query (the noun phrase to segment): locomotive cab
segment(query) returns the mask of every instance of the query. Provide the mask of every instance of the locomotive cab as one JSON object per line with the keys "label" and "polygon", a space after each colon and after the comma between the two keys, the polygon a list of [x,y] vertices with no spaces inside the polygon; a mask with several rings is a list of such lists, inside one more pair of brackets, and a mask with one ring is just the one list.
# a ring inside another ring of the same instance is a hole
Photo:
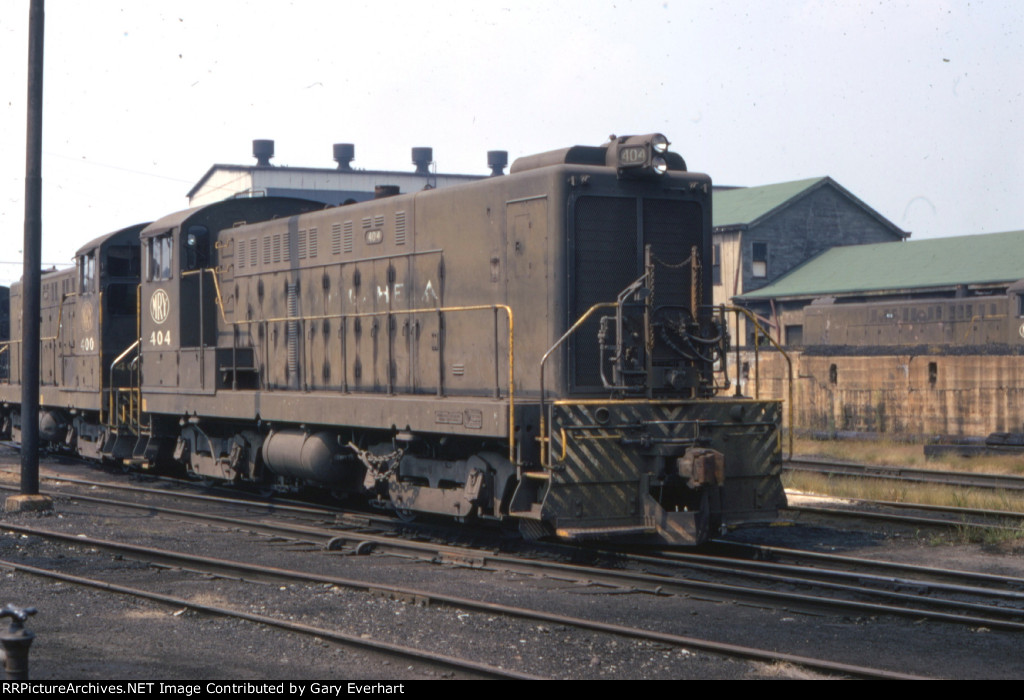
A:
{"label": "locomotive cab", "polygon": [[[40,397],[40,440],[55,447],[74,450],[87,457],[99,458],[106,438],[111,382],[117,380],[109,373],[109,366],[118,353],[133,342],[137,332],[136,296],[139,279],[139,249],[138,234],[145,224],[138,224],[94,239],[79,249],[75,254],[76,267],[44,275],[41,282]],[[21,374],[20,353],[12,353],[12,368],[9,385],[0,387],[0,397],[7,406],[9,419],[15,429],[21,425],[18,410]],[[14,308],[21,309],[21,287],[17,284],[12,293]],[[18,322],[13,344],[20,343],[21,326]]]}
{"label": "locomotive cab", "polygon": [[[223,456],[230,451],[234,426],[220,426],[207,432],[195,417],[197,398],[214,398],[221,389],[256,388],[238,385],[239,368],[254,369],[253,349],[244,342],[222,342],[222,319],[226,309],[234,310],[235,296],[234,278],[235,250],[216,250],[213,232],[264,219],[285,218],[324,208],[320,203],[291,198],[265,197],[246,199],[232,199],[171,214],[150,224],[139,233],[144,263],[140,288],[139,343],[137,350],[141,398],[122,422],[117,457],[143,464],[175,459],[183,463],[193,473],[232,479],[238,474],[222,467]],[[259,418],[255,400],[248,394],[234,402],[218,401],[220,410],[209,412],[213,427],[223,415],[250,422]],[[192,416],[191,427],[182,431],[177,424]]]}

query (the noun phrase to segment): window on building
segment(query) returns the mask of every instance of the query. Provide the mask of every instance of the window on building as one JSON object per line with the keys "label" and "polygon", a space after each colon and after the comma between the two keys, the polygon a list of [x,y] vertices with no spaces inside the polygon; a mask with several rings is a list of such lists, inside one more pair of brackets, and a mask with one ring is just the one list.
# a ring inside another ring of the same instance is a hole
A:
{"label": "window on building", "polygon": [[173,246],[172,234],[168,233],[148,240],[147,269],[147,280],[150,281],[171,279]]}
{"label": "window on building", "polygon": [[767,243],[760,242],[754,242],[752,246],[752,276],[756,278],[763,278],[767,276]]}
{"label": "window on building", "polygon": [[789,346],[798,346],[803,345],[802,334],[802,325],[785,325],[785,343]]}
{"label": "window on building", "polygon": [[721,244],[714,244],[712,251],[712,281],[714,285],[722,285],[721,274]]}
{"label": "window on building", "polygon": [[755,341],[758,347],[768,348],[772,347],[768,334],[766,332],[758,331],[748,321],[747,334],[747,347],[755,347]]}

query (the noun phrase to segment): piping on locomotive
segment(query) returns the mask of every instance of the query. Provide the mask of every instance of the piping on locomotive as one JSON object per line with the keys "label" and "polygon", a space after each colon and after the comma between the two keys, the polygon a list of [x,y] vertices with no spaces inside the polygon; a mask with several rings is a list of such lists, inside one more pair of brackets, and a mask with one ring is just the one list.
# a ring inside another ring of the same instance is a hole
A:
{"label": "piping on locomotive", "polygon": [[[170,215],[96,240],[78,252],[78,269],[45,276],[41,439],[87,455],[144,467],[175,461],[197,477],[270,483],[285,489],[312,482],[342,495],[358,495],[399,512],[515,521],[526,536],[696,544],[732,523],[773,518],[785,501],[780,479],[780,403],[726,395],[727,325],[710,302],[711,180],[689,170],[661,134],[615,138],[600,147],[578,146],[518,159],[507,176],[336,207],[283,198],[232,199]],[[0,385],[4,430],[17,437],[20,365],[12,351],[11,378]],[[20,316],[20,288],[12,288],[12,309]]]}

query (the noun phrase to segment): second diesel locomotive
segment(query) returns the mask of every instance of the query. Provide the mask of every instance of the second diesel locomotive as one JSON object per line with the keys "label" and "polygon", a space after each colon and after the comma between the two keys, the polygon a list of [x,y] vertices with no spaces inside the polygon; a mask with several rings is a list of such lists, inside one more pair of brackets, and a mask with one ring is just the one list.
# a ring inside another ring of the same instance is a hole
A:
{"label": "second diesel locomotive", "polygon": [[[76,270],[44,276],[42,366],[41,439],[87,454],[145,466],[175,461],[197,476],[290,486],[313,482],[342,495],[361,495],[398,512],[513,520],[528,537],[609,538],[695,545],[728,524],[772,518],[785,499],[780,480],[780,403],[722,395],[730,383],[721,370],[728,339],[725,322],[710,308],[711,181],[690,171],[661,134],[614,138],[600,147],[579,146],[518,159],[507,176],[336,207],[279,198],[234,199],[192,209],[98,239],[78,252]],[[0,386],[4,426],[16,436],[20,426],[19,323],[13,322],[11,379]],[[20,288],[12,288],[13,318],[20,318]]]}

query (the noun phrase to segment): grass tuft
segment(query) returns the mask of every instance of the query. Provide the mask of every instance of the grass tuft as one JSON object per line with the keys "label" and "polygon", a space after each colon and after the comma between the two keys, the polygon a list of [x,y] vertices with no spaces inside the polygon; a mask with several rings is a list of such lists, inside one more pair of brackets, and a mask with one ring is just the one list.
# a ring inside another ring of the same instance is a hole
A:
{"label": "grass tuft", "polygon": [[1010,455],[963,457],[949,455],[932,460],[925,460],[923,446],[919,444],[883,440],[875,441],[821,441],[797,438],[794,442],[794,457],[816,457],[878,465],[892,465],[952,471],[1017,475],[1024,475],[1024,456]]}
{"label": "grass tuft", "polygon": [[959,507],[1024,513],[1024,495],[1019,492],[1000,490],[964,488],[954,488],[937,484],[917,484],[879,478],[867,478],[836,476],[798,472],[783,472],[783,484],[787,489],[822,495],[844,498]]}
{"label": "grass tuft", "polygon": [[955,531],[953,543],[964,544],[977,544],[987,549],[997,550],[1004,553],[1016,554],[1024,551],[1024,527],[1017,522],[1004,522],[1002,527],[988,527],[970,524],[964,524],[957,527]]}

